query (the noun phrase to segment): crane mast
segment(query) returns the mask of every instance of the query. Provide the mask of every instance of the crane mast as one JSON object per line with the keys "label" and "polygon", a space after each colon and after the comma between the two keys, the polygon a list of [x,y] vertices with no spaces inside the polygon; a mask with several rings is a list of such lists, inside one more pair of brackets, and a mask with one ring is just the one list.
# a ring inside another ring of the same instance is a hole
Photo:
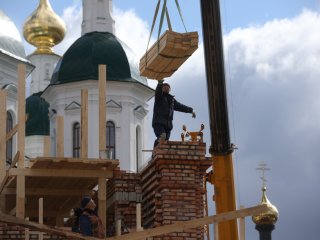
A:
{"label": "crane mast", "polygon": [[[214,198],[217,214],[236,210],[236,202],[234,182],[232,153],[233,151],[230,141],[227,101],[226,85],[225,76],[223,50],[222,32],[221,27],[220,7],[219,0],[201,0],[201,7],[202,21],[205,61],[207,84],[210,125],[210,134],[211,140],[210,153],[213,159],[212,172],[208,176],[208,181],[214,185]],[[238,240],[238,233],[237,220],[223,222],[218,225],[218,232],[219,240]]]}

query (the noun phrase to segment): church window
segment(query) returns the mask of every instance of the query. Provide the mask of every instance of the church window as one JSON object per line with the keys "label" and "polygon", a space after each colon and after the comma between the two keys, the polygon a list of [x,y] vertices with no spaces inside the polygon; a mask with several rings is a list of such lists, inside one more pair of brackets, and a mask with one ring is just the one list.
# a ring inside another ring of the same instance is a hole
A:
{"label": "church window", "polygon": [[115,125],[112,121],[108,121],[106,124],[106,147],[107,155],[109,158],[110,159],[115,159],[116,155],[115,135]]}
{"label": "church window", "polygon": [[74,123],[73,128],[73,157],[77,158],[80,157],[80,126],[79,122],[75,122],[77,123]]}
{"label": "church window", "polygon": [[[9,164],[11,164],[12,160],[13,144],[13,140],[11,137],[6,143],[6,162]],[[7,134],[11,129],[12,131],[13,125],[13,118],[10,112],[8,110],[7,112],[6,129]]]}

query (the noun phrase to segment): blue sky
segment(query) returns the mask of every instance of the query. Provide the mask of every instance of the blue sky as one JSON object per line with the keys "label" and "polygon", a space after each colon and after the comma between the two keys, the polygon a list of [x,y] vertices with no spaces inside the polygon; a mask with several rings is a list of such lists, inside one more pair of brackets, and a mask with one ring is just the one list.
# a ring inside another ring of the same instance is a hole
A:
{"label": "blue sky", "polygon": [[[234,154],[234,161],[237,195],[237,203],[248,207],[257,204],[260,200],[261,182],[256,168],[261,161],[265,161],[272,170],[266,174],[269,200],[279,208],[280,217],[273,235],[275,239],[283,239],[298,240],[302,239],[315,240],[319,239],[318,228],[318,217],[320,213],[318,202],[320,198],[319,184],[320,154],[319,148],[320,136],[320,80],[320,4],[319,0],[225,0],[220,2],[223,25],[228,98],[231,139],[238,147]],[[197,120],[180,113],[175,113],[173,139],[179,139],[182,124],[186,124],[189,130],[198,130],[201,123],[205,124],[205,139],[209,147],[208,112],[202,40],[200,37],[199,48],[194,54],[168,81],[172,87],[172,92],[181,102],[194,107],[197,114]],[[156,0],[114,0],[117,36],[125,42],[140,56],[145,50]],[[52,7],[67,23],[68,33],[63,43],[55,48],[61,55],[80,34],[81,14],[81,1],[51,0]],[[21,31],[23,22],[37,6],[38,0],[0,0],[0,8],[8,15]],[[201,26],[199,1],[180,0],[181,6],[188,30],[201,32]],[[182,26],[172,0],[168,6],[175,30],[182,31]],[[251,220],[247,217],[247,240],[259,239]],[[25,43],[27,53],[31,53],[32,47]],[[151,130],[149,138],[153,140],[153,135]]]}

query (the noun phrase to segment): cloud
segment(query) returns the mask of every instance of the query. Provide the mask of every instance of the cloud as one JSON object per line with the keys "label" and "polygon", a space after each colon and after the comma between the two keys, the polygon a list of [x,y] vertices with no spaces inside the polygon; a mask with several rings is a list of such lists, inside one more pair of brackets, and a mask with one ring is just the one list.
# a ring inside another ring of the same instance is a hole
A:
{"label": "cloud", "polygon": [[[311,239],[317,239],[315,220],[311,210],[317,206],[319,194],[311,189],[316,189],[320,180],[317,171],[320,166],[319,160],[320,154],[316,149],[320,139],[319,111],[320,103],[319,91],[320,87],[319,77],[320,71],[319,63],[320,39],[320,33],[317,28],[320,23],[320,15],[316,12],[305,10],[293,19],[279,19],[268,22],[261,26],[233,30],[225,36],[226,70],[231,87],[233,111],[232,117],[236,134],[233,138],[240,149],[236,153],[239,169],[238,183],[240,183],[241,200],[244,204],[253,203],[252,199],[257,197],[260,182],[254,168],[261,161],[266,161],[273,170],[268,174],[270,200],[279,207],[280,217],[274,236],[280,238],[301,239],[305,234],[304,227],[309,230],[307,235]],[[304,225],[297,219],[310,219]],[[295,218],[290,214],[296,214],[296,210],[300,215]],[[255,235],[250,235],[253,240]],[[302,196],[308,196],[307,200]]]}
{"label": "cloud", "polygon": [[67,28],[66,35],[64,39],[60,44],[55,47],[55,52],[59,54],[59,55],[63,55],[66,50],[81,36],[82,11],[82,8],[79,3],[78,3],[64,9],[63,13],[62,18],[65,23]]}

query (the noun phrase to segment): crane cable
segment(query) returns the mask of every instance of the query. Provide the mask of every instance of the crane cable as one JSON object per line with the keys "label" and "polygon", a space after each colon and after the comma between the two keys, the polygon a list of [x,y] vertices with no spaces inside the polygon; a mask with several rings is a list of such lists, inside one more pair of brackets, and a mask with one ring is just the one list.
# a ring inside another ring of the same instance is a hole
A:
{"label": "crane cable", "polygon": [[[169,30],[172,31],[172,27],[171,23],[167,6],[167,0],[164,0],[162,7],[159,25],[158,34],[158,40],[159,40],[162,29],[163,24],[164,20],[164,16],[166,15],[166,18]],[[162,0],[158,0],[155,11],[152,23],[152,25],[148,40],[146,53],[147,52],[150,42],[151,38],[155,25],[157,17],[159,12],[160,4]],[[175,3],[179,13],[179,15],[185,30],[186,33],[187,31],[187,30],[183,17],[180,5],[178,0],[175,0]],[[158,43],[158,47],[159,49],[159,45]]]}
{"label": "crane cable", "polygon": [[[228,86],[230,94],[231,110],[232,118],[231,116],[232,122],[232,128],[235,141],[236,143],[236,134],[234,112],[234,105],[232,87],[232,80],[233,80],[230,73],[231,73],[230,66],[230,53],[227,48],[227,53],[226,53],[228,57],[227,68],[227,70],[229,82]],[[236,183],[238,195],[239,197],[237,201],[237,205],[239,206],[241,201],[240,188],[239,170],[238,163],[238,159],[236,151],[234,151],[234,156],[236,167],[235,165],[236,171],[236,177],[237,181]],[[228,17],[227,13],[226,4],[227,0],[224,0],[224,9],[226,32],[228,31]]]}

